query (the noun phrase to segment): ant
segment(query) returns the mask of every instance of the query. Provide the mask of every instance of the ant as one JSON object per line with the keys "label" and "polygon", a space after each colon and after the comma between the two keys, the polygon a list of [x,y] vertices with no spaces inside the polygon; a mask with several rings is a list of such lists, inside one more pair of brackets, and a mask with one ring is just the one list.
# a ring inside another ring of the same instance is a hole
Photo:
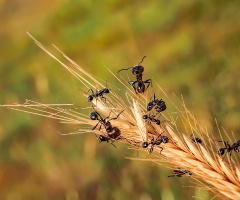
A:
{"label": "ant", "polygon": [[178,177],[182,177],[182,175],[184,175],[188,173],[190,177],[192,174],[189,170],[180,170],[180,167],[179,169],[178,167],[179,170],[174,170],[174,174],[167,177],[172,177],[177,176]]}
{"label": "ant", "polygon": [[106,97],[102,96],[105,94],[111,93],[110,92],[110,90],[117,90],[115,89],[108,89],[107,84],[107,80],[106,82],[106,88],[105,88],[101,90],[96,90],[96,92],[95,94],[91,88],[87,91],[89,92],[90,90],[92,93],[92,94],[88,96],[88,102],[92,102],[94,97],[95,98],[101,97],[102,100],[103,98],[106,103]]}
{"label": "ant", "polygon": [[[112,127],[111,123],[109,122],[112,120],[113,120],[117,119],[124,110],[120,112],[115,118],[111,118],[110,120],[106,121],[110,116],[111,112],[110,111],[109,116],[104,119],[101,116],[98,112],[94,111],[90,113],[90,118],[93,120],[98,120],[98,123],[91,129],[93,130],[97,127],[99,123],[101,124],[99,128],[99,132],[101,130],[101,126],[104,125],[105,128],[108,135],[111,139],[115,139],[121,135],[121,131],[116,127]],[[100,142],[101,141],[105,140],[100,138]]]}
{"label": "ant", "polygon": [[143,115],[143,117],[141,118],[145,119],[145,123],[148,119],[148,124],[152,124],[150,123],[153,122],[157,124],[158,125],[160,125],[160,120],[158,119],[153,118],[156,116],[154,115],[149,115],[151,114],[147,115]]}
{"label": "ant", "polygon": [[[156,139],[155,141],[153,136],[150,142],[151,143],[145,142],[143,142],[142,147],[145,148],[147,148],[150,144],[151,146],[151,147],[149,151],[149,154],[151,154],[154,148],[154,144],[155,145],[159,146],[162,142],[163,143],[165,144],[169,142],[169,138],[166,136],[162,136],[161,139],[159,139],[161,135],[160,133],[159,135]],[[160,154],[163,149],[162,147],[158,147],[161,149],[160,152]]]}
{"label": "ant", "polygon": [[[152,96],[154,96],[154,100],[149,102],[147,106],[147,111],[151,111],[154,106],[156,110],[158,113],[159,113],[165,110],[166,110],[166,106],[165,102],[161,99],[160,100],[156,99],[155,98],[155,94],[154,92]],[[152,98],[151,96],[150,101]]]}
{"label": "ant", "polygon": [[[142,81],[142,76],[144,69],[144,67],[140,65],[143,61],[146,56],[145,55],[142,59],[142,61],[137,65],[136,66],[125,69],[122,69],[117,72],[119,72],[123,70],[127,70],[132,68],[132,74],[136,75],[136,79],[138,80],[134,81],[130,81],[128,82],[133,88],[137,95],[137,93],[144,93],[150,85],[150,83],[152,87],[152,83],[151,79],[148,79],[144,81]],[[146,88],[145,87],[145,83],[148,84]],[[137,82],[137,86],[136,84]]]}
{"label": "ant", "polygon": [[238,149],[240,146],[240,140],[238,140],[236,144],[235,142],[231,147],[230,144],[229,145],[228,140],[227,142],[223,141],[217,141],[220,142],[224,142],[225,147],[224,148],[220,148],[218,151],[219,156],[220,155],[223,155],[225,153],[225,149],[230,153],[230,157],[233,150],[234,151],[238,153],[240,153],[240,150]]}

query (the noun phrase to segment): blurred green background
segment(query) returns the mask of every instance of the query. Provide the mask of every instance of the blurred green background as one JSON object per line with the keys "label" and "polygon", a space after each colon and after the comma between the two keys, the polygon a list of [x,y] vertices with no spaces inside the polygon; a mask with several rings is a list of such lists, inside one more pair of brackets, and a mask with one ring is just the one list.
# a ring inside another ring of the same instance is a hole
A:
{"label": "blurred green background", "polygon": [[[240,45],[240,2],[236,0],[228,1],[219,0],[207,1],[178,0],[140,1],[112,0],[94,1],[82,0],[46,0],[38,1],[0,0],[0,69],[1,77],[0,82],[1,104],[15,102],[24,103],[26,98],[43,103],[74,103],[80,107],[87,107],[88,103],[82,100],[82,93],[77,89],[82,88],[80,83],[58,63],[37,47],[27,35],[26,30],[48,47],[53,43],[86,70],[96,76],[113,84],[112,88],[120,85],[113,76],[106,72],[104,65],[114,71],[138,64],[143,56],[147,56],[143,64],[145,68],[144,79],[151,78],[159,83],[170,96],[173,91],[179,98],[182,93],[186,104],[191,110],[196,109],[200,122],[219,137],[216,130],[215,117],[219,124],[239,139],[240,99],[240,63],[239,59]],[[136,152],[128,150],[125,146],[117,143],[117,150],[109,144],[99,144],[93,134],[86,135],[60,136],[57,131],[65,133],[73,130],[76,126],[66,126],[55,120],[43,118],[0,108],[0,199],[14,200],[35,199],[65,199],[69,200],[84,199],[129,199],[152,200],[156,199],[169,200],[189,200],[196,196],[202,199],[210,199],[213,195],[207,191],[182,186],[193,186],[189,177],[171,178],[166,177],[172,172],[165,168],[152,165],[152,163],[123,159],[127,156],[136,157]],[[130,72],[124,71],[121,75],[135,79]],[[173,110],[169,104],[168,111]]]}

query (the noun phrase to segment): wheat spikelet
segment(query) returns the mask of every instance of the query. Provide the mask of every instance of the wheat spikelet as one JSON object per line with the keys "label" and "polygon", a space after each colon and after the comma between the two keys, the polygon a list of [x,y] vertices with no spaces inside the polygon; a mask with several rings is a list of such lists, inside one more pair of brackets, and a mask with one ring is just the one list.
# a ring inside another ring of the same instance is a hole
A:
{"label": "wheat spikelet", "polygon": [[[193,175],[192,177],[203,184],[218,196],[225,199],[240,199],[240,167],[235,163],[231,161],[229,165],[218,155],[213,147],[215,143],[215,138],[209,136],[208,132],[201,126],[194,117],[187,109],[183,103],[184,115],[177,106],[176,108],[185,128],[185,131],[180,130],[171,116],[169,118],[165,117],[167,121],[160,126],[153,124],[148,125],[143,121],[142,116],[145,109],[144,103],[148,101],[146,95],[136,95],[128,84],[117,77],[112,73],[128,91],[126,94],[127,101],[126,102],[112,91],[108,96],[106,102],[98,99],[97,103],[93,101],[98,112],[106,116],[111,112],[111,117],[115,117],[123,110],[125,111],[120,115],[118,119],[111,121],[112,125],[119,128],[122,136],[118,141],[126,143],[132,148],[148,152],[148,150],[142,148],[142,142],[151,140],[152,137],[156,137],[160,134],[168,136],[170,140],[169,144],[161,144],[162,150],[157,146],[153,146],[153,153],[146,159],[136,158],[140,160],[147,160],[162,165],[162,162],[168,161],[171,166],[175,168],[180,167],[189,170]],[[75,110],[66,110],[53,105],[43,104],[28,100],[24,105],[17,104],[3,106],[11,109],[21,111],[52,118],[57,119],[64,123],[89,125],[69,134],[76,134],[90,132],[97,134],[107,135],[105,129],[97,130],[92,130],[91,126],[95,126],[96,122],[92,120],[87,116]],[[54,46],[71,65],[71,66],[66,65],[50,52],[40,43],[29,34],[38,46],[61,64],[80,81],[87,89],[91,88],[96,90],[96,85],[103,87],[103,85],[70,59],[56,47]],[[190,139],[189,133],[194,133],[194,136],[200,137],[203,141],[203,144],[193,144]],[[160,86],[159,87],[168,98]],[[86,98],[86,92],[83,97]]]}

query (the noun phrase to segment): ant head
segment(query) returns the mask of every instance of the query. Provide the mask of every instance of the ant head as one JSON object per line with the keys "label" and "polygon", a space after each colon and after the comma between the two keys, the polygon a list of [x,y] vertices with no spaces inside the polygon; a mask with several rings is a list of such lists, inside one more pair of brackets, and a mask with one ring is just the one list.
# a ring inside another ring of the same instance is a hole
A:
{"label": "ant head", "polygon": [[168,143],[169,140],[167,136],[162,136],[161,139],[164,144]]}
{"label": "ant head", "polygon": [[142,146],[143,148],[147,148],[148,146],[148,142],[143,142]]}
{"label": "ant head", "polygon": [[88,102],[92,102],[93,98],[92,94],[91,96],[90,94],[88,97]]}
{"label": "ant head", "polygon": [[132,73],[135,75],[138,75],[143,73],[144,69],[144,67],[140,65],[136,65],[138,66],[134,66],[132,69]]}
{"label": "ant head", "polygon": [[239,141],[238,139],[237,144],[240,145],[240,140]]}
{"label": "ant head", "polygon": [[91,115],[89,115],[92,120],[99,120],[98,115],[99,114],[95,111],[94,111],[89,114]]}
{"label": "ant head", "polygon": [[104,88],[103,91],[103,93],[109,93],[109,89],[108,88]]}
{"label": "ant head", "polygon": [[148,119],[148,115],[143,115],[142,119],[143,118],[144,119]]}
{"label": "ant head", "polygon": [[225,149],[224,148],[220,148],[218,151],[219,156],[220,155],[223,155],[225,151]]}
{"label": "ant head", "polygon": [[160,120],[156,120],[156,124],[159,125],[160,125]]}
{"label": "ant head", "polygon": [[158,107],[158,109],[157,107],[158,112],[162,112],[162,111],[166,110],[166,105],[164,101],[163,100],[159,100],[158,104],[157,102]]}
{"label": "ant head", "polygon": [[147,111],[153,110],[152,109],[155,105],[153,102],[149,102],[147,106]]}

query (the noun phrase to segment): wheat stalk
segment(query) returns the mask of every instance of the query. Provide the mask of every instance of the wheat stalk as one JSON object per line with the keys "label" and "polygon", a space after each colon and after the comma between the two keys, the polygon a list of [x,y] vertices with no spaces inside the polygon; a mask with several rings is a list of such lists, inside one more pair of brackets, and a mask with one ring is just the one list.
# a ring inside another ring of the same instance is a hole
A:
{"label": "wheat stalk", "polygon": [[[152,137],[156,137],[160,134],[168,136],[170,140],[169,144],[161,144],[162,152],[158,146],[154,146],[153,153],[144,159],[161,165],[166,161],[169,163],[166,167],[175,168],[180,167],[188,170],[193,174],[192,177],[220,197],[224,199],[240,199],[240,171],[239,164],[231,160],[228,165],[216,152],[217,150],[212,147],[217,145],[215,139],[212,134],[209,134],[206,129],[201,126],[196,119],[187,109],[182,102],[183,111],[177,107],[176,108],[185,130],[183,131],[179,129],[173,117],[165,117],[166,121],[160,126],[153,124],[148,125],[143,121],[142,117],[147,99],[145,95],[136,95],[127,82],[117,77],[109,70],[120,82],[127,89],[126,97],[127,101],[125,101],[115,93],[111,91],[107,98],[106,102],[98,98],[97,105],[95,101],[92,102],[100,114],[108,116],[111,111],[111,117],[115,117],[123,110],[125,111],[120,115],[118,119],[111,121],[112,125],[118,127],[121,131],[121,138],[117,141],[128,143],[131,148],[148,152],[148,150],[142,148],[143,141],[149,141]],[[94,126],[96,122],[92,120],[87,116],[75,110],[59,108],[59,104],[55,105],[49,104],[42,104],[29,100],[24,104],[1,105],[11,109],[52,118],[57,119],[64,123],[78,124],[82,124],[82,128],[74,132],[66,134],[76,134],[90,132],[97,134],[107,135],[105,129],[98,130],[98,128],[93,131],[90,126],[84,127],[84,125]],[[61,61],[29,34],[30,37],[34,40],[37,45],[66,68],[71,73],[88,89],[96,89],[96,85],[102,88],[105,86],[85,71],[56,47],[54,46],[71,65],[68,65]],[[203,140],[203,144],[193,144],[188,136],[192,133]],[[168,98],[160,86],[158,86],[162,91],[164,95]],[[171,102],[169,98],[167,102]]]}

